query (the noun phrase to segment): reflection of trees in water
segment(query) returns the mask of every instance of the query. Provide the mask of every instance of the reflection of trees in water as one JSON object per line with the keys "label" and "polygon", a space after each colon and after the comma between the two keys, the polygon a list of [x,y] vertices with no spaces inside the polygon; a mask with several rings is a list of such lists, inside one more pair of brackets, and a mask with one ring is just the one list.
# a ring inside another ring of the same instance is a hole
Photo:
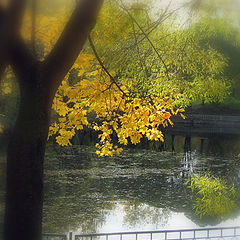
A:
{"label": "reflection of trees in water", "polygon": [[[236,135],[233,136],[229,135],[224,135],[216,134],[214,135],[208,134],[193,136],[192,137],[191,133],[186,136],[182,135],[175,135],[174,131],[169,134],[168,136],[167,131],[163,142],[159,141],[150,141],[145,138],[143,138],[139,144],[135,145],[129,145],[128,148],[143,149],[153,150],[158,151],[186,152],[188,152],[192,150],[197,149],[199,153],[204,154],[214,154],[223,156],[227,156],[231,155],[240,153],[240,136]],[[98,138],[96,132],[86,128],[82,131],[78,132],[73,141],[74,144],[81,145],[94,146]],[[113,136],[113,142],[115,140]],[[191,141],[194,139],[196,141]]]}
{"label": "reflection of trees in water", "polygon": [[[87,154],[88,147],[85,152],[79,152],[81,148],[62,149],[58,147],[54,149],[50,147],[46,159],[45,170],[45,190],[44,209],[43,224],[44,232],[57,232],[61,233],[68,232],[69,230],[81,232],[98,232],[98,229],[104,224],[107,213],[103,209],[113,209],[114,205],[106,199],[106,194],[104,189],[98,184],[100,183],[95,181],[89,176],[94,173],[94,167],[96,167],[95,158],[91,158],[92,155],[90,149]],[[91,169],[89,173],[87,169]]]}
{"label": "reflection of trees in water", "polygon": [[[177,179],[185,179],[191,176],[195,171],[195,167],[197,166],[198,160],[198,154],[197,154],[195,149],[193,150],[192,151],[191,144],[191,136],[187,135],[184,140],[183,148],[183,152],[181,160],[183,167],[182,171],[180,171],[177,177],[174,178]],[[171,136],[172,144],[172,150],[176,149],[175,148],[174,144],[175,136],[173,135]]]}
{"label": "reflection of trees in water", "polygon": [[139,226],[137,225],[143,226],[147,224],[151,224],[155,226],[155,230],[156,229],[166,226],[168,222],[170,213],[169,209],[165,208],[155,208],[143,203],[136,201],[131,201],[124,203],[124,214],[125,212],[124,219],[124,224],[128,226],[134,227]]}
{"label": "reflection of trees in water", "polygon": [[[115,207],[115,201],[124,200],[125,204],[125,222],[132,225],[137,224],[145,220],[155,224],[167,221],[167,217],[170,210],[184,213],[195,222],[201,225],[205,223],[216,224],[213,220],[200,219],[194,215],[191,203],[192,196],[184,184],[189,172],[199,171],[199,160],[204,164],[208,171],[226,178],[235,183],[236,188],[240,189],[240,160],[236,158],[231,159],[228,153],[240,153],[239,139],[228,139],[216,138],[193,141],[193,138],[175,136],[165,140],[164,149],[175,150],[174,154],[137,150],[131,150],[113,160],[106,159],[102,160],[96,159],[95,149],[84,147],[85,153],[78,147],[68,149],[62,148],[60,152],[57,146],[54,152],[51,146],[48,150],[46,164],[45,192],[44,217],[44,232],[68,232],[69,228],[84,232],[97,232],[105,222],[107,216]],[[4,185],[5,162],[0,155],[0,226],[1,224],[1,215],[3,211]],[[147,142],[144,147],[150,147],[159,151],[163,145],[153,142],[151,147]],[[228,156],[227,162],[223,162],[222,156]],[[206,158],[206,153],[214,153]],[[221,158],[211,157],[217,155]],[[200,155],[196,149],[200,149]],[[176,152],[183,152],[182,155]],[[93,135],[90,140],[93,141]],[[57,154],[53,155],[56,150]]]}
{"label": "reflection of trees in water", "polygon": [[191,143],[191,138],[190,136],[186,136],[185,138],[184,147],[184,154],[182,162],[183,162],[183,166],[184,170],[189,172],[190,175],[193,171],[192,160]]}
{"label": "reflection of trees in water", "polygon": [[[49,154],[46,169],[46,190],[44,210],[44,231],[49,232],[68,232],[69,228],[85,232],[98,232],[108,216],[115,208],[115,203],[120,201],[126,203],[124,208],[125,212],[125,220],[126,224],[140,224],[145,220],[158,223],[167,220],[167,216],[170,211],[179,212],[183,212],[197,224],[203,225],[208,222],[196,216],[192,208],[193,196],[189,188],[188,190],[185,183],[190,171],[199,171],[199,160],[204,160],[201,164],[207,163],[203,156],[200,156],[194,148],[186,145],[193,143],[188,140],[182,142],[182,149],[186,141],[185,149],[193,151],[190,153],[182,154],[141,150],[129,150],[125,152],[120,156],[111,159],[97,158],[93,149],[89,148],[81,147],[72,148],[70,152],[66,150],[57,155]],[[213,223],[212,218],[209,224]]]}
{"label": "reflection of trees in water", "polygon": [[203,175],[205,176],[193,176],[189,182],[189,186],[194,194],[194,204],[193,202],[194,209],[197,215],[211,217],[215,217],[218,219],[228,219],[232,214],[238,210],[237,206],[237,202],[239,202],[240,198],[240,192],[233,186],[235,185],[230,185],[225,181],[217,177],[213,177],[208,174]]}
{"label": "reflection of trees in water", "polygon": [[44,205],[44,215],[43,222],[45,232],[56,232],[62,233],[67,232],[70,230],[76,231],[77,230],[85,233],[90,232],[98,232],[98,230],[104,224],[107,212],[103,211],[107,209],[113,210],[114,204],[107,200],[104,192],[102,188],[98,189],[98,185],[84,174],[68,171],[60,171],[48,172],[46,178],[46,191]]}
{"label": "reflection of trees in water", "polygon": [[[219,137],[209,138],[193,138],[188,135],[183,138],[181,137],[180,141],[176,144],[182,143],[182,149],[183,153],[182,162],[184,171],[182,175],[186,175],[185,171],[191,175],[194,173],[198,173],[206,171],[218,176],[219,175],[226,176],[230,175],[237,176],[236,170],[236,166],[240,162],[236,156],[237,155],[240,144],[238,139],[224,138]],[[228,168],[223,168],[224,163],[228,165]],[[181,149],[178,145],[178,150]],[[231,164],[227,163],[231,162]]]}
{"label": "reflection of trees in water", "polygon": [[[107,210],[114,210],[114,206],[115,201],[131,202],[125,206],[125,220],[130,222],[134,214],[131,203],[134,201],[139,202],[135,216],[139,216],[138,222],[147,218],[153,222],[159,223],[163,219],[167,220],[166,216],[167,210],[160,210],[160,208],[165,208],[164,197],[169,198],[171,194],[166,194],[168,182],[166,178],[156,173],[157,166],[161,168],[165,167],[169,168],[163,162],[156,159],[151,161],[152,166],[144,163],[143,159],[138,158],[142,156],[138,154],[129,162],[129,154],[127,154],[128,158],[124,158],[122,160],[111,161],[96,159],[96,157],[91,159],[86,168],[75,160],[72,161],[65,156],[65,160],[54,157],[48,160],[48,164],[45,179],[46,185],[46,189],[44,211],[44,232],[68,232],[69,228],[84,232],[97,232],[104,223],[109,211]],[[146,155],[148,161],[150,156]],[[170,185],[175,188],[175,184]],[[176,192],[173,188],[171,192]]]}
{"label": "reflection of trees in water", "polygon": [[210,154],[218,156],[224,156],[228,157],[235,156],[240,152],[240,140],[238,134],[237,136],[233,136],[229,135],[230,136],[221,135],[217,135],[219,136],[213,136],[208,138],[204,147],[205,153],[206,154]]}

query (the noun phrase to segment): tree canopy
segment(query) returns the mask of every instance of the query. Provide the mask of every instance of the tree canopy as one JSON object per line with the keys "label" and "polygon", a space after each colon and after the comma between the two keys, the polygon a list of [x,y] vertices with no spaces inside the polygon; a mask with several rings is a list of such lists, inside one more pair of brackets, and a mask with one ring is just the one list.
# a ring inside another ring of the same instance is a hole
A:
{"label": "tree canopy", "polygon": [[[164,9],[158,16],[153,16],[147,4],[141,3],[125,5],[120,1],[108,0],[100,13],[96,28],[91,35],[90,42],[85,47],[66,76],[54,99],[53,108],[59,118],[50,127],[49,137],[54,136],[58,144],[63,146],[70,145],[72,137],[80,130],[86,126],[99,132],[98,155],[110,156],[115,153],[121,153],[123,146],[129,143],[136,144],[145,136],[148,140],[163,141],[164,139],[160,127],[174,124],[170,117],[179,113],[183,117],[184,108],[196,102],[211,103],[221,102],[229,95],[231,84],[226,70],[228,66],[228,59],[208,40],[218,33],[226,35],[230,31],[219,22],[216,26],[210,23],[217,20],[202,19],[194,24],[180,25],[173,21],[175,10]],[[63,29],[70,12],[70,8],[63,5],[55,15],[44,11],[37,15],[35,30],[35,52],[40,59],[44,59],[54,46],[60,33]],[[31,24],[32,15],[27,11],[22,30],[22,35],[26,41],[31,42],[32,37]],[[3,94],[7,94],[10,90],[9,83],[5,80],[2,90]],[[117,136],[117,142],[112,140],[113,136]],[[13,77],[9,72],[9,78]]]}
{"label": "tree canopy", "polygon": [[[144,4],[124,5],[122,1],[108,1],[101,13],[96,31],[89,37],[91,31],[95,25],[103,0],[92,0],[72,1],[72,14],[63,8],[55,17],[47,10],[36,16],[36,1],[32,2],[32,12],[26,14],[24,22],[23,17],[28,2],[24,0],[0,2],[0,77],[9,64],[19,85],[19,109],[8,146],[7,161],[7,186],[5,220],[5,240],[17,239],[19,235],[24,236],[26,240],[41,239],[41,230],[43,194],[43,165],[47,136],[54,136],[60,145],[69,145],[75,133],[86,126],[99,132],[98,155],[109,156],[122,151],[122,146],[129,143],[136,144],[144,137],[150,140],[164,141],[160,127],[172,124],[172,115],[183,114],[183,108],[195,101],[214,102],[222,101],[229,94],[229,85],[223,73],[227,63],[227,59],[207,42],[202,41],[202,25],[198,29],[187,26],[176,27],[170,20],[175,12],[162,11],[160,16],[153,18]],[[10,89],[7,77],[3,83],[3,94],[9,93]],[[56,114],[49,133],[51,106]],[[88,38],[90,43],[83,49],[82,48]],[[117,143],[112,140],[116,135]]]}
{"label": "tree canopy", "polygon": [[[59,117],[51,126],[49,136],[55,136],[58,143],[63,146],[71,144],[71,138],[85,126],[93,129],[99,132],[99,141],[96,145],[98,149],[97,154],[101,156],[111,156],[122,151],[121,145],[126,145],[130,142],[137,145],[144,136],[149,140],[164,141],[163,135],[160,128],[173,124],[171,116],[179,114],[183,117],[184,107],[188,106],[195,101],[214,102],[221,102],[229,93],[229,84],[223,73],[227,63],[226,58],[207,43],[202,45],[203,31],[192,27],[182,28],[172,25],[168,13],[163,13],[156,22],[149,13],[145,5],[136,3],[129,8],[123,5],[110,1],[105,6],[100,14],[99,21],[90,39],[90,43],[81,54],[66,77],[58,91],[54,101],[53,108]],[[113,143],[113,136],[117,137],[118,143]]]}

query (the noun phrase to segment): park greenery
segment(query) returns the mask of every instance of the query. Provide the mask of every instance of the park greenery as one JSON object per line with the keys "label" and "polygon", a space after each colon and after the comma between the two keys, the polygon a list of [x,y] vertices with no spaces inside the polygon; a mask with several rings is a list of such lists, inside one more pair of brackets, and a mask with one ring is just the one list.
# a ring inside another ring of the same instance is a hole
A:
{"label": "park greenery", "polygon": [[[147,3],[126,4],[122,1],[106,1],[99,15],[103,0],[95,0],[71,1],[72,10],[64,0],[59,11],[54,13],[48,10],[40,10],[36,16],[36,6],[32,5],[32,12],[27,11],[23,20],[23,13],[27,6],[24,1],[1,1],[0,6],[0,16],[7,24],[0,24],[0,73],[1,77],[0,108],[0,135],[14,125],[8,146],[7,161],[7,183],[5,225],[6,240],[14,240],[19,232],[28,239],[41,239],[42,206],[43,200],[43,179],[44,157],[47,138],[54,139],[61,146],[71,145],[74,135],[86,127],[97,132],[99,141],[96,145],[98,156],[112,156],[120,153],[125,145],[138,143],[144,138],[151,141],[165,141],[161,128],[174,124],[173,117],[178,115],[185,119],[185,108],[198,104],[222,104],[229,100],[239,102],[239,75],[238,60],[240,55],[238,23],[230,21],[222,11],[207,12],[203,4],[199,10],[207,13],[201,17],[189,19],[185,25],[175,19],[175,10],[171,10],[167,7],[158,14],[151,11]],[[198,199],[195,208],[198,213],[211,215],[218,214],[224,215],[236,207],[231,198],[235,198],[235,190],[218,179],[208,177],[206,178],[193,178],[191,188],[197,190]],[[211,188],[206,188],[211,183],[225,199],[228,205],[219,207],[212,207],[212,202],[219,198]],[[20,110],[16,118],[16,109]],[[210,197],[208,203],[203,200]],[[93,30],[98,15],[96,28]],[[13,115],[16,122],[11,120]],[[88,43],[83,46],[88,38]],[[8,114],[9,118],[4,117]]]}
{"label": "park greenery", "polygon": [[236,188],[232,185],[227,184],[226,182],[218,177],[214,177],[209,174],[206,174],[202,176],[194,176],[186,182],[190,185],[188,186],[195,195],[195,199],[193,205],[193,209],[195,210],[196,214],[200,216],[201,219],[204,216],[217,217],[223,219],[229,216],[233,211],[237,209],[237,202],[239,201],[240,195]]}
{"label": "park greenery", "polygon": [[[171,117],[176,114],[183,116],[184,108],[196,102],[211,103],[220,103],[229,95],[231,83],[224,72],[228,65],[228,61],[226,57],[210,45],[209,41],[205,41],[207,36],[212,36],[215,32],[206,28],[205,22],[181,27],[171,19],[169,12],[162,12],[157,20],[149,12],[147,5],[143,4],[135,4],[128,6],[108,0],[100,14],[97,25],[90,38],[89,42],[79,56],[58,90],[54,100],[53,107],[56,114],[54,123],[50,126],[49,137],[54,136],[57,143],[63,146],[70,145],[72,139],[76,132],[86,127],[96,130],[99,134],[99,141],[95,146],[99,149],[95,152],[100,156],[109,156],[120,153],[123,146],[129,143],[138,144],[144,136],[149,140],[164,141],[163,135],[159,127],[173,125]],[[55,43],[68,15],[64,7],[55,15],[40,14],[37,21],[39,25],[36,32],[37,46],[37,52],[40,58],[46,56]],[[31,32],[29,32],[30,16],[27,15],[23,34],[26,39],[30,39]],[[112,141],[114,135],[117,139],[117,143]]]}
{"label": "park greenery", "polygon": [[[99,134],[99,141],[96,145],[98,149],[97,154],[101,156],[109,156],[122,152],[122,146],[129,143],[138,144],[144,136],[149,140],[164,141],[163,135],[159,128],[174,124],[170,118],[174,115],[181,115],[184,119],[184,109],[197,103],[207,104],[212,103],[224,103],[232,91],[232,98],[237,97],[238,73],[234,62],[224,48],[220,49],[216,44],[217,39],[231,43],[236,35],[231,24],[224,24],[220,18],[204,16],[194,21],[190,24],[181,25],[174,20],[174,11],[164,11],[154,17],[147,4],[137,3],[127,6],[117,1],[107,1],[100,14],[97,25],[92,33],[89,41],[66,76],[55,97],[53,107],[55,113],[54,122],[50,128],[49,137],[53,136],[58,144],[65,146],[70,145],[72,139],[76,132],[86,127],[96,130]],[[64,4],[55,15],[44,12],[37,16],[38,25],[36,31],[36,52],[41,60],[49,53],[57,40],[57,37],[62,30],[68,16],[69,9]],[[31,14],[26,14],[24,26],[21,33],[28,42],[31,38]],[[2,98],[6,97],[11,91],[11,71],[9,70],[5,80],[2,84]],[[112,140],[114,135],[117,139],[117,143]],[[235,67],[235,72],[231,70]]]}

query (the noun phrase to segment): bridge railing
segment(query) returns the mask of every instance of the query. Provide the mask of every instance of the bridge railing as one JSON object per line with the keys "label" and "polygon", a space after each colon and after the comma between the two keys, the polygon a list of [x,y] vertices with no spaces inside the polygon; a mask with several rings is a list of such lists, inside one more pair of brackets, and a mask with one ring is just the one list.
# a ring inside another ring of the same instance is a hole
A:
{"label": "bridge railing", "polygon": [[225,239],[240,240],[240,226],[236,226],[234,227],[223,227],[207,228],[189,229],[171,230],[149,231],[127,232],[104,233],[92,234],[78,234],[74,235],[71,231],[68,235],[60,234],[43,234],[42,240],[177,240],[210,239],[217,239],[221,240]]}
{"label": "bridge railing", "polygon": [[90,234],[85,234],[75,235],[75,240],[170,240],[205,239],[233,239],[235,240],[240,239],[240,226],[236,226],[238,227],[207,228],[191,229],[171,230],[151,231],[129,232],[108,233]]}

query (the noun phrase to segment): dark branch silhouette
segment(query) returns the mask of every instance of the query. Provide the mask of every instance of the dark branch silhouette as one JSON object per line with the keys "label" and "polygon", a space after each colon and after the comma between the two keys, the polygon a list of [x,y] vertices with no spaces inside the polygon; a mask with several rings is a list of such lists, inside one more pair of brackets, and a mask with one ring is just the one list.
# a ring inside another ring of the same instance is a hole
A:
{"label": "dark branch silhouette", "polygon": [[70,69],[73,64],[78,56],[93,27],[95,26],[97,14],[104,0],[89,0],[85,1],[78,2],[76,7],[71,17],[59,39],[50,53],[44,62],[44,71],[50,79],[51,88],[56,90],[64,77]]}

